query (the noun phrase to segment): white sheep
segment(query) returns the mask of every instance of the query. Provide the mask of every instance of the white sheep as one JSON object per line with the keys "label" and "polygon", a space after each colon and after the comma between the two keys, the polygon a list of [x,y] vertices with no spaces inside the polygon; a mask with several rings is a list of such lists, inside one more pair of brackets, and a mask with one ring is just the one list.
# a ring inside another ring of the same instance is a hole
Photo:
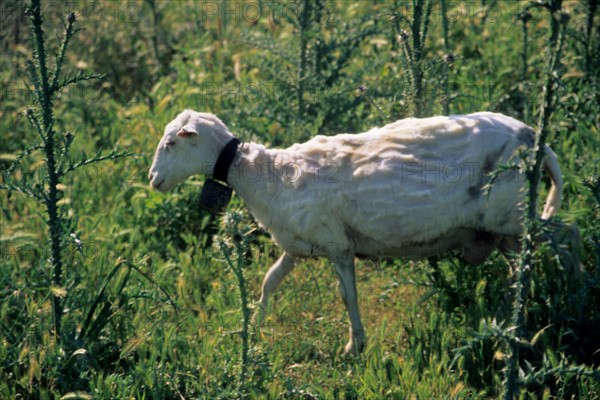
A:
{"label": "white sheep", "polygon": [[[342,134],[334,136],[317,136],[307,142],[284,149],[268,149],[259,144],[246,142],[239,144],[220,119],[211,114],[185,110],[166,126],[164,135],[157,148],[149,176],[151,187],[166,192],[193,174],[211,174],[225,146],[232,160],[219,161],[219,173],[244,201],[254,217],[283,249],[284,253],[265,275],[258,311],[266,309],[270,296],[300,258],[326,256],[333,262],[340,281],[340,291],[350,317],[350,339],[345,348],[346,353],[364,349],[366,339],[358,308],[354,266],[354,256],[420,258],[443,253],[451,249],[462,249],[466,260],[472,263],[482,262],[496,247],[507,252],[522,233],[523,204],[525,196],[523,175],[513,168],[496,169],[500,165],[513,165],[532,152],[535,132],[525,124],[507,116],[486,112],[464,115],[404,119],[360,134]],[[552,181],[542,218],[547,219],[555,213],[561,202],[562,178],[556,155],[546,146],[544,166]]]}

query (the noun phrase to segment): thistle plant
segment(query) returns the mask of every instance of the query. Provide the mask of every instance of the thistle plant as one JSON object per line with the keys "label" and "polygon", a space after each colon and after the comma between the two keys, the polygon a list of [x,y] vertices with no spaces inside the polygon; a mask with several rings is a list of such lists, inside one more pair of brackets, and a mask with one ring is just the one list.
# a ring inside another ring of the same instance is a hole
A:
{"label": "thistle plant", "polygon": [[[61,321],[63,313],[63,298],[67,295],[63,284],[64,252],[69,240],[81,247],[81,242],[77,236],[74,222],[60,202],[66,177],[72,172],[82,167],[102,161],[131,156],[133,153],[113,151],[104,154],[100,152],[89,158],[84,152],[79,158],[72,157],[70,148],[75,136],[71,132],[59,133],[56,128],[57,119],[54,112],[55,102],[59,93],[66,87],[84,81],[103,78],[95,73],[81,73],[63,76],[62,70],[64,65],[66,52],[72,37],[79,31],[75,27],[76,17],[74,13],[69,14],[63,22],[64,30],[63,38],[56,55],[53,67],[49,67],[40,1],[33,0],[26,12],[30,19],[33,50],[33,58],[27,62],[30,90],[34,103],[24,113],[33,130],[37,133],[37,140],[18,155],[13,163],[3,173],[0,189],[16,192],[34,199],[45,207],[46,215],[44,219],[48,229],[51,278],[50,288],[52,299],[54,334],[59,342],[61,338]],[[38,152],[42,152],[44,159],[44,169],[39,182],[30,183],[26,173],[19,180],[14,172],[22,167],[26,158]]]}
{"label": "thistle plant", "polygon": [[[522,41],[522,51],[521,55],[522,59],[522,67],[520,75],[520,81],[523,86],[527,84],[529,64],[528,63],[528,55],[529,35],[528,22],[531,20],[532,16],[529,10],[529,7],[526,7],[518,16],[519,21],[521,22],[523,43]],[[528,96],[521,94],[520,97],[523,116],[524,120],[528,120],[529,116],[529,111]]]}
{"label": "thistle plant", "polygon": [[250,360],[250,322],[251,318],[250,301],[243,269],[244,265],[244,255],[247,250],[246,238],[248,233],[240,226],[243,221],[242,215],[236,212],[228,213],[225,219],[225,234],[230,239],[219,241],[219,247],[225,258],[226,263],[229,268],[234,274],[236,278],[240,296],[242,316],[242,328],[239,333],[242,340],[241,363],[241,370],[238,382],[238,386],[241,392],[246,382]]}
{"label": "thistle plant", "polygon": [[549,0],[543,3],[535,3],[535,6],[545,8],[550,14],[550,35],[547,47],[548,55],[548,63],[546,69],[546,76],[541,99],[534,148],[534,161],[528,165],[525,173],[528,184],[528,199],[525,218],[526,232],[523,237],[521,253],[519,259],[515,289],[509,344],[509,354],[505,374],[504,399],[508,400],[514,398],[519,388],[518,376],[519,364],[519,357],[525,312],[525,304],[529,290],[531,269],[536,265],[535,254],[536,248],[534,238],[538,235],[540,228],[537,219],[537,209],[538,189],[545,149],[544,149],[549,133],[549,121],[555,106],[555,96],[560,74],[559,70],[563,49],[565,28],[569,18],[562,10],[562,0]]}
{"label": "thistle plant", "polygon": [[450,52],[449,35],[448,6],[446,0],[440,0],[442,24],[443,38],[445,58],[442,81],[443,102],[443,115],[450,115],[450,96],[449,83],[450,65],[453,60],[453,54]]}
{"label": "thistle plant", "polygon": [[[310,136],[330,130],[339,132],[340,126],[355,123],[353,118],[347,118],[367,99],[353,95],[360,85],[364,72],[355,72],[350,78],[346,71],[353,63],[363,44],[381,30],[370,14],[349,22],[338,20],[332,7],[333,2],[306,0],[296,0],[290,3],[297,13],[285,13],[271,24],[272,32],[248,33],[244,40],[249,45],[261,50],[260,56],[251,58],[251,64],[259,69],[268,83],[274,85],[268,96],[262,96],[253,104],[244,104],[240,111],[246,117],[239,120],[244,124],[255,119],[255,115],[262,115],[270,121],[286,127],[296,141],[306,140]],[[296,33],[290,37],[274,38],[273,32],[290,28]],[[347,127],[343,129],[354,130],[359,128]]]}
{"label": "thistle plant", "polygon": [[[397,11],[393,12],[393,20],[398,42],[401,49],[401,57],[404,68],[409,72],[406,76],[408,85],[411,89],[410,93],[415,117],[423,117],[428,114],[428,110],[426,109],[427,99],[425,95],[425,72],[424,68],[425,52],[425,45],[429,30],[430,18],[432,10],[433,4],[432,0],[413,0],[412,5],[413,14],[411,19]],[[398,3],[394,9],[399,9]],[[403,26],[408,28],[408,30],[403,29]]]}
{"label": "thistle plant", "polygon": [[[587,8],[586,13],[585,42],[585,70],[587,79],[592,80],[597,77],[594,70],[594,64],[597,64],[598,57],[598,52],[600,49],[600,42],[596,36],[594,40],[594,18],[600,6],[600,1],[596,0],[587,0],[586,3]],[[596,31],[599,29],[596,25]]]}

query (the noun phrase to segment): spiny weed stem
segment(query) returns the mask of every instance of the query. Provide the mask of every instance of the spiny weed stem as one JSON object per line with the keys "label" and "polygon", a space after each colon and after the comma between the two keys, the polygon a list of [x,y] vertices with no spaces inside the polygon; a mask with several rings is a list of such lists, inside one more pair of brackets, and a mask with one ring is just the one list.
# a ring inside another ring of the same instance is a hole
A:
{"label": "spiny weed stem", "polygon": [[[534,149],[535,153],[535,160],[526,172],[526,176],[529,187],[526,220],[525,225],[526,229],[523,241],[522,250],[519,260],[513,305],[512,325],[514,328],[510,334],[515,338],[522,337],[525,311],[525,304],[529,290],[531,278],[531,270],[535,265],[535,252],[536,248],[534,240],[538,233],[539,229],[536,210],[541,167],[545,152],[545,145],[549,130],[548,125],[554,106],[556,82],[563,45],[563,36],[567,20],[561,17],[562,0],[551,0],[547,5],[550,12],[551,24],[551,31],[547,49],[550,57],[546,69],[546,79],[543,92]],[[520,346],[513,340],[509,345],[510,351],[505,373],[504,400],[511,400],[517,395],[520,384],[518,377],[520,354]]]}

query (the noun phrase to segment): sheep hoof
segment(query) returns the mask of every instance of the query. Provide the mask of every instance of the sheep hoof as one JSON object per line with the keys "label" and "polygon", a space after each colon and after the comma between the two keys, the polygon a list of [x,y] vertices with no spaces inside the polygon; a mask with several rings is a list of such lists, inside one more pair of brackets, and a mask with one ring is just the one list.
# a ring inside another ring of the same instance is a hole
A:
{"label": "sheep hoof", "polygon": [[366,342],[363,340],[351,340],[345,345],[344,349],[343,356],[356,356],[363,352],[366,346]]}
{"label": "sheep hoof", "polygon": [[265,314],[265,309],[262,305],[258,304],[260,305],[256,305],[254,314],[253,315],[251,321],[252,325],[256,326],[260,326],[264,320]]}
{"label": "sheep hoof", "polygon": [[347,343],[342,354],[343,357],[350,357],[358,355],[358,350],[354,345],[354,344],[350,342],[348,343]]}

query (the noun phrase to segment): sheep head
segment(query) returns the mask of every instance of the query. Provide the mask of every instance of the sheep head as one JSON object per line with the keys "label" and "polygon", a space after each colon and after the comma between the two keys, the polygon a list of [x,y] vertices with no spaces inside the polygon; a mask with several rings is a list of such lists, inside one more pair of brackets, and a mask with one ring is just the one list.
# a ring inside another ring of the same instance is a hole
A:
{"label": "sheep head", "polygon": [[221,120],[212,114],[195,112],[191,110],[185,110],[165,127],[164,135],[160,141],[156,150],[153,162],[149,172],[150,186],[160,191],[168,191],[190,176],[198,173],[211,174],[221,151],[224,147],[233,137]]}

